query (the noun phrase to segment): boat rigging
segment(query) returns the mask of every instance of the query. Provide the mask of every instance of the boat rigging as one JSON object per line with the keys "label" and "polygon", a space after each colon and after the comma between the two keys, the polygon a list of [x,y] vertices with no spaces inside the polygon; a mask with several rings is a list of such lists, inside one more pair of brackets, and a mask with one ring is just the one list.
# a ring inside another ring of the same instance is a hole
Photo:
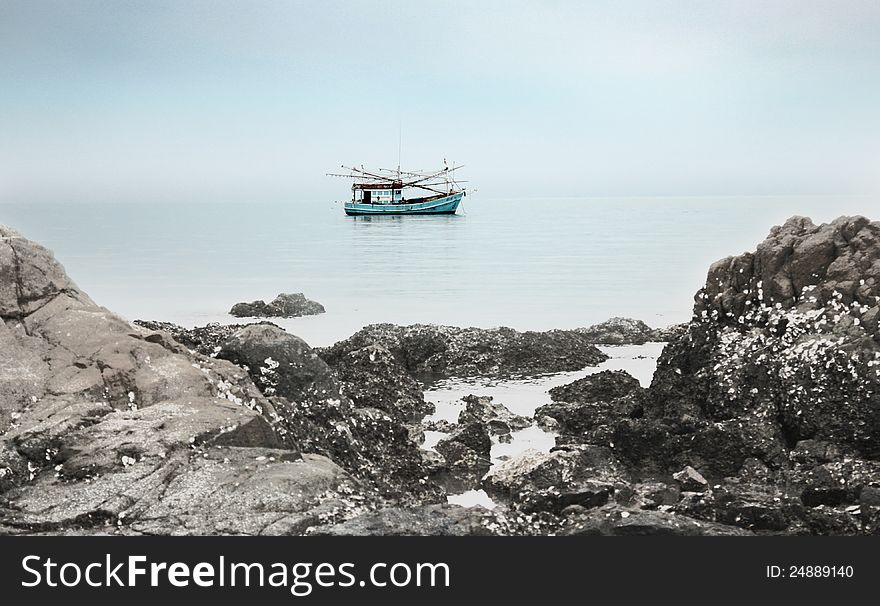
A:
{"label": "boat rigging", "polygon": [[443,169],[432,171],[412,171],[388,169],[367,170],[363,167],[342,167],[347,173],[326,173],[330,176],[341,177],[353,179],[351,201],[345,203],[345,212],[349,215],[369,215],[390,214],[397,215],[420,214],[454,214],[466,192],[460,184],[466,182],[455,179],[454,172],[464,165],[448,166],[445,160]]}

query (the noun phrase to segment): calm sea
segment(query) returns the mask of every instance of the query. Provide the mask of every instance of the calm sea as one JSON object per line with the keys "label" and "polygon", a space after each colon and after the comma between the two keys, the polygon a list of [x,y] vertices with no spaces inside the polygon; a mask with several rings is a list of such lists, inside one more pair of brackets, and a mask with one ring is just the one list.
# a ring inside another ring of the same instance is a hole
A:
{"label": "calm sea", "polygon": [[188,325],[234,320],[225,313],[235,301],[272,298],[279,292],[301,292],[325,305],[327,314],[280,322],[314,345],[328,344],[371,322],[427,322],[490,327],[504,325],[520,329],[573,328],[620,315],[638,318],[658,327],[689,319],[693,295],[704,280],[710,262],[754,247],[774,225],[797,213],[823,222],[842,214],[863,214],[880,219],[880,202],[864,197],[793,197],[484,199],[477,195],[466,198],[463,210],[457,216],[347,218],[338,203],[301,200],[287,203],[207,204],[0,205],[0,220],[53,250],[77,283],[99,303],[130,319],[160,319]]}

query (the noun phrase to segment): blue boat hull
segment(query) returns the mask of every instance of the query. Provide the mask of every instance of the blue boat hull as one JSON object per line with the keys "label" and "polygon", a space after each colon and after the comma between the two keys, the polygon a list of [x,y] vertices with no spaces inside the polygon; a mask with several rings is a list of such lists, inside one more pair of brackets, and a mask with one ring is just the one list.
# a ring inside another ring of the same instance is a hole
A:
{"label": "blue boat hull", "polygon": [[459,192],[451,195],[413,204],[406,203],[400,204],[368,204],[349,202],[345,202],[345,213],[352,216],[367,215],[422,215],[445,214],[454,214],[458,207],[464,194]]}

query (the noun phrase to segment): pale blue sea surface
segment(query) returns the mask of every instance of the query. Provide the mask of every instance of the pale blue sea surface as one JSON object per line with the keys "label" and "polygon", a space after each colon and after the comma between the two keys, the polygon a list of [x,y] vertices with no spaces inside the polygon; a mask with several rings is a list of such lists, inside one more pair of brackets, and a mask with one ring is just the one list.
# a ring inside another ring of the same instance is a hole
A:
{"label": "pale blue sea surface", "polygon": [[0,205],[0,221],[52,249],[76,282],[97,302],[130,319],[159,319],[190,325],[235,320],[226,314],[233,302],[272,298],[279,292],[301,292],[325,305],[327,314],[279,322],[314,345],[326,345],[374,322],[424,322],[540,330],[584,326],[615,316],[633,316],[657,327],[688,320],[695,292],[702,284],[711,261],[752,249],[775,226],[793,214],[808,215],[819,223],[843,214],[863,214],[880,219],[880,202],[873,198],[836,196],[489,199],[478,195],[466,197],[462,214],[454,216],[353,218],[345,216],[339,203],[310,200],[232,204],[102,204]]}

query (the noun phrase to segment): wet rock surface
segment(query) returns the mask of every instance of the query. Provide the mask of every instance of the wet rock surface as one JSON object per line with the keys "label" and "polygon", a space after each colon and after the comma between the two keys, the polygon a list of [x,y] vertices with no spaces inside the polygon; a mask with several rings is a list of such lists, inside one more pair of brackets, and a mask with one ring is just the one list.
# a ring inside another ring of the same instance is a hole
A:
{"label": "wet rock surface", "polygon": [[229,313],[236,317],[276,317],[287,318],[321,314],[325,312],[325,308],[320,303],[307,299],[303,293],[280,293],[274,300],[268,303],[262,300],[257,300],[249,303],[243,302],[233,305]]}
{"label": "wet rock surface", "polygon": [[508,328],[484,329],[429,325],[398,326],[389,324],[376,324],[365,327],[350,338],[318,351],[329,364],[334,365],[351,352],[369,345],[383,346],[406,371],[416,377],[435,378],[455,376],[505,376],[578,370],[586,366],[595,365],[607,359],[606,355],[596,348],[586,336],[574,330],[555,330],[544,332],[521,332]]}

